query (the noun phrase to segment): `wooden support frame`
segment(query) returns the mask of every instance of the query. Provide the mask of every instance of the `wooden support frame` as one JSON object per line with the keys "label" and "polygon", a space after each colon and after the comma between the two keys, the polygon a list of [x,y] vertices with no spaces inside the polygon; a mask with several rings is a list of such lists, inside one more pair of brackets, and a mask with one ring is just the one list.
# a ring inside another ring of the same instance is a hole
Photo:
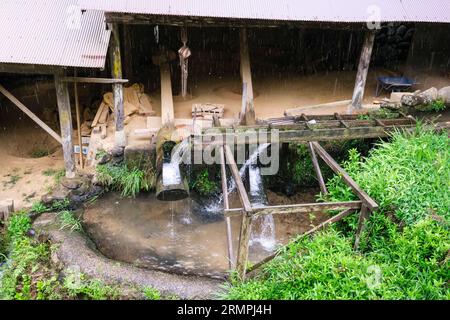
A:
{"label": "wooden support frame", "polygon": [[[124,108],[123,87],[123,83],[116,82],[112,84],[113,88],[114,106],[115,130],[115,146],[118,147],[122,147],[122,148],[126,146],[126,137],[124,125]],[[113,23],[109,25],[111,32],[110,53],[111,67],[112,79],[122,79],[122,68],[120,46],[120,42],[119,29],[117,23]]]}
{"label": "wooden support frame", "polygon": [[327,194],[328,192],[322,174],[318,161],[314,148],[311,142],[308,142],[308,146],[312,161],[313,165],[319,184],[320,189],[323,194]]}
{"label": "wooden support frame", "polygon": [[60,135],[59,135],[51,128],[46,124],[22,103],[11,93],[7,90],[1,85],[0,86],[0,92],[6,97],[16,106],[28,116],[35,122],[51,136],[57,141],[61,144],[62,144],[62,140]]}
{"label": "wooden support frame", "polygon": [[61,78],[61,81],[65,82],[82,83],[103,84],[123,84],[128,82],[130,80],[126,79],[102,78],[82,77],[79,77],[73,76],[75,77],[65,77]]}
{"label": "wooden support frame", "polygon": [[60,121],[61,133],[63,152],[66,174],[66,178],[71,178],[75,177],[75,172],[76,172],[73,146],[72,137],[72,119],[71,112],[69,95],[67,82],[61,81],[61,74],[54,74],[57,100]]}
{"label": "wooden support frame", "polygon": [[312,142],[312,146],[313,146],[315,150],[324,161],[337,175],[341,176],[343,180],[353,191],[364,204],[372,211],[378,209],[378,205],[365,191],[361,189],[358,185],[345,171],[325,150],[322,146],[316,142]]}
{"label": "wooden support frame", "polygon": [[241,123],[248,125],[255,124],[254,97],[252,80],[250,58],[248,44],[247,28],[240,28],[239,32],[240,46],[240,71],[243,87],[243,105],[241,113]]}
{"label": "wooden support frame", "polygon": [[[228,190],[227,181],[225,162],[224,146],[221,146],[219,152],[220,152],[221,170],[221,181],[223,196],[223,201],[224,211],[228,210],[229,208]],[[227,242],[228,255],[229,265],[230,270],[234,269],[233,268],[233,249],[232,238],[231,225],[231,221],[230,217],[225,217],[226,224]]]}
{"label": "wooden support frame", "polygon": [[355,83],[354,89],[352,97],[351,108],[360,109],[362,108],[362,104],[363,98],[367,77],[369,67],[371,58],[372,52],[375,36],[375,32],[371,30],[366,32],[364,41],[360,57]]}
{"label": "wooden support frame", "polygon": [[[378,209],[378,204],[360,188],[357,184],[336,162],[317,142],[308,142],[312,157],[317,153],[334,172],[343,178],[344,182],[350,187],[360,200],[358,201],[335,202],[313,203],[289,205],[256,207],[252,207],[240,175],[231,150],[229,146],[225,144],[221,149],[221,153],[225,153],[225,157],[228,163],[238,191],[241,202],[243,207],[230,209],[228,205],[228,195],[225,176],[225,165],[222,165],[222,187],[224,191],[224,215],[227,220],[232,216],[242,216],[239,244],[236,266],[236,270],[240,279],[244,280],[247,273],[255,270],[264,264],[276,257],[280,252],[280,250],[262,260],[251,267],[247,268],[247,264],[252,220],[256,217],[263,215],[284,214],[305,213],[344,210],[301,235],[303,237],[312,234],[321,229],[344,218],[356,210],[360,210],[354,248],[357,249],[359,245],[361,234],[364,230],[366,221],[372,211]],[[322,186],[326,187],[322,177]]]}
{"label": "wooden support frame", "polygon": [[239,240],[239,245],[237,254],[236,265],[236,270],[241,280],[245,280],[245,272],[248,258],[249,248],[249,242],[251,233],[252,211],[251,205],[246,191],[242,180],[239,174],[239,171],[235,162],[233,153],[228,145],[225,145],[224,148],[225,153],[225,157],[229,166],[239,194],[239,197],[243,206],[243,212]]}

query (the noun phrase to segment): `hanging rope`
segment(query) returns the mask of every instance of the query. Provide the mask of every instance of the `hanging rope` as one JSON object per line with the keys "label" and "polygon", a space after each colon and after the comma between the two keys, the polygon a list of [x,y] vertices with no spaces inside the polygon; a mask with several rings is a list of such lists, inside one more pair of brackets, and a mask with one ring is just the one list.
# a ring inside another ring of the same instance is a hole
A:
{"label": "hanging rope", "polygon": [[183,98],[185,98],[187,94],[187,89],[188,67],[188,61],[187,59],[191,56],[191,52],[188,46],[187,45],[187,30],[184,26],[182,29],[181,27],[181,40],[183,44],[183,45],[178,51],[180,61],[181,75],[181,94]]}

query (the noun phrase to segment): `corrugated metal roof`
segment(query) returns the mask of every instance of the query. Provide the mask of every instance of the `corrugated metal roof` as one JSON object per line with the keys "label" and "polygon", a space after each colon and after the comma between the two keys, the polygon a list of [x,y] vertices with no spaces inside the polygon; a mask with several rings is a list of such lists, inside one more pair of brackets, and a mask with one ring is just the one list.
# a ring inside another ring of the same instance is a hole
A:
{"label": "corrugated metal roof", "polygon": [[110,31],[106,31],[104,13],[99,11],[86,11],[82,15],[78,0],[1,0],[0,11],[0,62],[7,63],[30,64],[61,66],[86,67],[100,68],[104,67],[109,41]]}
{"label": "corrugated metal roof", "polygon": [[105,12],[121,12],[160,15],[190,16],[247,19],[302,21],[340,22],[364,22],[370,20],[370,17],[379,13],[380,21],[385,22],[431,22],[450,23],[450,0],[444,0],[94,0],[80,0],[81,7],[87,9],[101,10]]}

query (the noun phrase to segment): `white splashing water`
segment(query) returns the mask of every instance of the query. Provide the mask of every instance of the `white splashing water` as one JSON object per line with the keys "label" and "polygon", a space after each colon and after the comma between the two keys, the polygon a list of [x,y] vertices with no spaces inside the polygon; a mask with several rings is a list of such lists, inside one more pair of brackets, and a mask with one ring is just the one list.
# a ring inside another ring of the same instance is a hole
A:
{"label": "white splashing water", "polygon": [[163,169],[162,173],[163,177],[163,185],[172,185],[181,183],[181,177],[179,165],[183,159],[186,153],[190,148],[189,140],[186,139],[174,146],[171,155],[171,161],[163,163]]}
{"label": "white splashing water", "polygon": [[[250,239],[250,244],[258,243],[265,249],[269,251],[273,250],[276,245],[275,223],[274,220],[273,215],[264,215],[256,218],[252,224],[252,231]],[[250,199],[253,207],[262,207],[268,204],[268,202],[264,191],[262,178],[260,168],[256,165],[249,165],[249,171]]]}

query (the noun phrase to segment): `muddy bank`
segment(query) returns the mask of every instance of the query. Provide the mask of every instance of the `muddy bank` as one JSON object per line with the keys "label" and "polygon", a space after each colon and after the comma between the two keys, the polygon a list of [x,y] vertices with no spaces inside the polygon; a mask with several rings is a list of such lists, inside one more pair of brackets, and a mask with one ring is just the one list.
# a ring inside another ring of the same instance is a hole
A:
{"label": "muddy bank", "polygon": [[214,299],[217,292],[222,281],[215,280],[208,278],[189,276],[181,276],[157,271],[142,269],[134,266],[130,264],[118,262],[104,257],[96,250],[94,244],[84,235],[78,232],[73,232],[61,230],[54,214],[50,213],[46,213],[37,218],[33,224],[34,227],[41,237],[47,237],[52,243],[57,245],[57,249],[54,252],[52,259],[53,263],[61,264],[65,270],[78,270],[90,277],[96,278],[101,280],[108,284],[114,284],[126,287],[132,287],[139,288],[152,287],[158,289],[163,296],[175,295],[181,299]]}

